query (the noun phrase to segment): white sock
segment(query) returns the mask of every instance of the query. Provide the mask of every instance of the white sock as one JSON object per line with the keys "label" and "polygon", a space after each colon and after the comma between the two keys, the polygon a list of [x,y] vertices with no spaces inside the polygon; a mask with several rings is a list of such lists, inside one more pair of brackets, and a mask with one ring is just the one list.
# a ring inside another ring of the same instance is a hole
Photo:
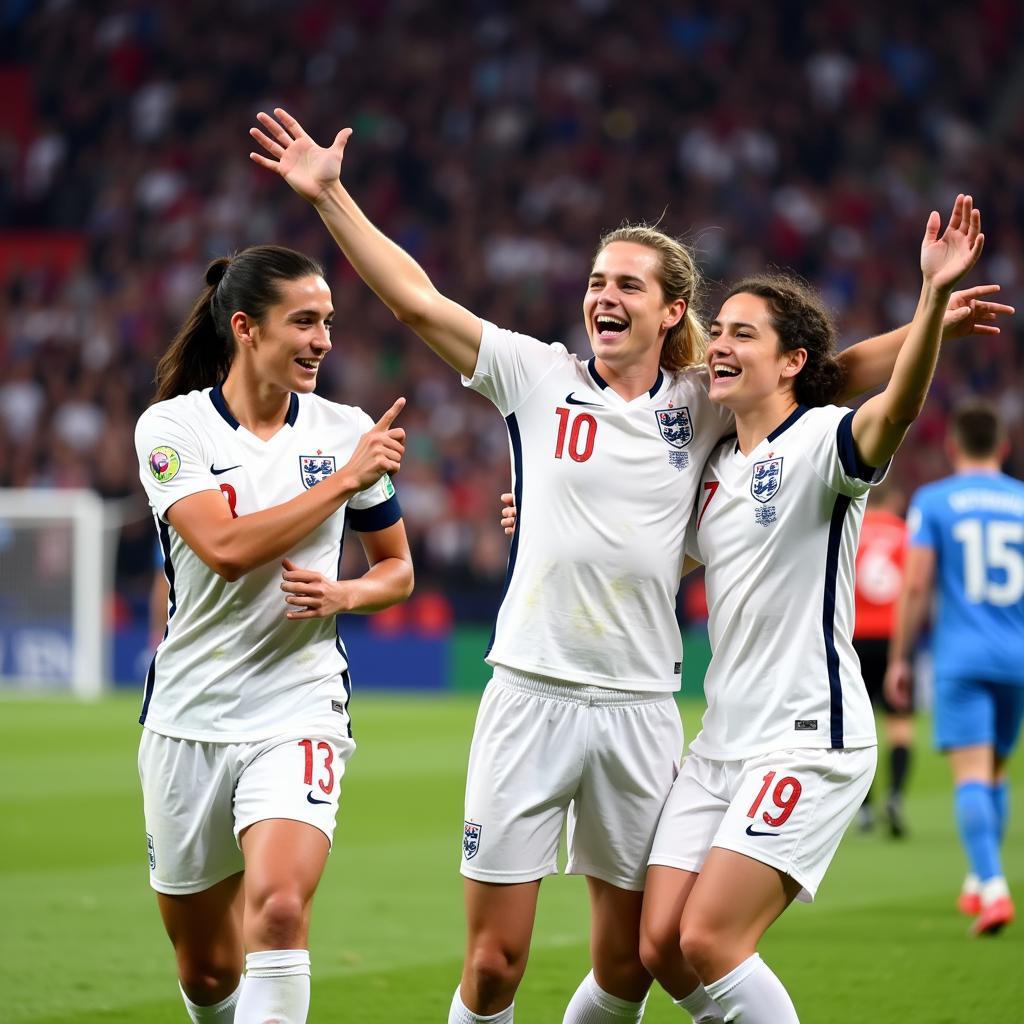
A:
{"label": "white sock", "polygon": [[241,997],[237,1005],[235,1019],[240,1024],[306,1024],[310,998],[310,958],[307,949],[293,950],[274,950],[249,953],[246,957],[246,975]]}
{"label": "white sock", "polygon": [[1006,878],[1000,874],[979,884],[979,889],[981,901],[983,906],[987,906],[997,899],[1006,898],[1010,896]]}
{"label": "white sock", "polygon": [[759,954],[755,953],[722,978],[705,986],[707,994],[724,1009],[726,1021],[747,1024],[800,1024],[795,1008],[786,990],[779,979],[761,959]]}
{"label": "white sock", "polygon": [[980,895],[981,887],[981,882],[978,876],[973,873],[968,873],[963,883],[961,891],[967,895]]}
{"label": "white sock", "polygon": [[449,1012],[448,1024],[478,1024],[478,1022],[491,1022],[491,1024],[512,1024],[513,1020],[514,1002],[508,1007],[496,1014],[487,1016],[477,1014],[467,1008],[461,1000],[461,986],[457,986]]}
{"label": "white sock", "polygon": [[179,982],[179,990],[186,1007],[189,1018],[194,1024],[233,1024],[235,1017],[235,1009],[241,993],[243,978],[234,992],[223,1000],[213,1005],[203,1006],[193,1003],[185,993]]}
{"label": "white sock", "polygon": [[638,1002],[629,1001],[605,992],[597,983],[592,970],[582,981],[569,1003],[563,1018],[563,1024],[613,1024],[613,1022],[628,1022],[638,1024],[642,1019],[647,997]]}
{"label": "white sock", "polygon": [[674,1004],[686,1010],[691,1016],[695,1024],[724,1024],[724,1017],[725,1011],[709,996],[702,985],[698,985],[696,989],[683,999],[673,1000]]}

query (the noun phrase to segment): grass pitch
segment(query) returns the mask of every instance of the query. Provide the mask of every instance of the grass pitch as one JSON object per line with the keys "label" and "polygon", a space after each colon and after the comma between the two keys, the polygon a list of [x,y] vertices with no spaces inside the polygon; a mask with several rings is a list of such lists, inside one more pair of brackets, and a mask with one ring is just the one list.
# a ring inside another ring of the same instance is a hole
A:
{"label": "grass pitch", "polygon": [[[179,1024],[186,1018],[176,991],[173,960],[147,881],[146,847],[135,764],[137,699],[115,696],[92,706],[57,700],[0,702],[0,1019],[9,1024]],[[357,696],[353,704],[358,749],[345,778],[336,844],[317,898],[311,939],[313,970],[311,1021],[380,1024],[443,1022],[459,976],[463,941],[459,860],[462,832],[462,786],[476,699]],[[974,940],[952,906],[964,868],[954,830],[946,766],[928,747],[924,721],[907,804],[912,836],[901,843],[850,832],[813,906],[793,906],[762,943],[762,953],[790,989],[804,1024],[902,1022],[1024,1021],[1024,920],[994,939]],[[545,880],[530,966],[516,1003],[516,1019],[524,1024],[558,1024],[570,993],[588,968],[586,891],[582,879],[561,877]],[[1019,757],[1014,775],[1013,814],[1005,850],[1007,873],[1020,905],[1024,904],[1024,770]],[[686,1018],[656,989],[648,1005],[646,1024],[670,1024]],[[688,736],[695,733],[700,708],[684,704]]]}

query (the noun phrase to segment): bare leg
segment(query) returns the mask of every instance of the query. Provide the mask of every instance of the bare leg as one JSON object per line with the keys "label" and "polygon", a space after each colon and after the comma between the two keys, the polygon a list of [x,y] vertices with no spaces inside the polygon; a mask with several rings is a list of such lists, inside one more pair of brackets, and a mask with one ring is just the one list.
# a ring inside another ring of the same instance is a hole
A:
{"label": "bare leg", "polygon": [[464,894],[467,924],[467,945],[460,987],[462,1003],[476,1015],[489,1016],[499,1013],[512,1003],[526,967],[535,919],[540,880],[514,884],[492,884],[464,878]]}
{"label": "bare leg", "polygon": [[702,982],[683,956],[680,941],[680,924],[688,897],[699,876],[695,873],[661,865],[652,865],[648,870],[640,931],[640,955],[646,968],[666,991],[675,999],[681,999],[691,994]]}
{"label": "bare leg", "polygon": [[238,873],[201,892],[184,895],[157,894],[158,905],[165,928],[174,948],[181,987],[188,999],[201,1006],[213,1005],[227,998],[237,989],[243,969],[244,955],[242,936],[242,874]]}

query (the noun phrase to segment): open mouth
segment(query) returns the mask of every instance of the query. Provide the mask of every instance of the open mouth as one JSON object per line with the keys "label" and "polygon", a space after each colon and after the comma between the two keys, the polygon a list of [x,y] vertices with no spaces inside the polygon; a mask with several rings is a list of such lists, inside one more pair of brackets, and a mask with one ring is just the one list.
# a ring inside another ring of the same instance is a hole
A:
{"label": "open mouth", "polygon": [[629,326],[628,322],[618,317],[602,314],[595,317],[595,324],[599,338],[604,339],[614,338],[627,330]]}
{"label": "open mouth", "polygon": [[313,358],[297,358],[295,361],[305,369],[313,372],[317,371],[320,361],[319,359]]}
{"label": "open mouth", "polygon": [[741,372],[739,368],[726,364],[717,363],[712,366],[712,372],[713,378],[717,380],[730,379],[739,376]]}

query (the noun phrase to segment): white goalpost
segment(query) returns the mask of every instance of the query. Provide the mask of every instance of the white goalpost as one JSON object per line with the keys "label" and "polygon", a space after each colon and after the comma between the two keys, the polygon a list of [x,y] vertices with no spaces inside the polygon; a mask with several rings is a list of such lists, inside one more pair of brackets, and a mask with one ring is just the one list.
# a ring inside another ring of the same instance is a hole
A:
{"label": "white goalpost", "polygon": [[116,531],[121,517],[108,509],[100,496],[89,490],[31,489],[0,489],[0,689],[40,692],[67,691],[86,699],[99,697],[110,683],[111,635],[106,619],[113,582]]}

